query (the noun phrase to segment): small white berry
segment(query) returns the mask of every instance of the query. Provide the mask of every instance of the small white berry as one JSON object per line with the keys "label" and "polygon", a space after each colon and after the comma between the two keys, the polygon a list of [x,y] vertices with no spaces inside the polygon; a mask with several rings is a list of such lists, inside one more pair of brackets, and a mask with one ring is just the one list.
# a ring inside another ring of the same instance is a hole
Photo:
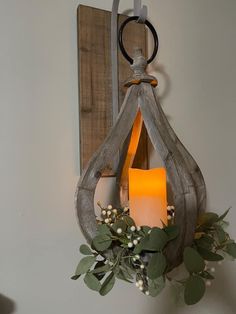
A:
{"label": "small white berry", "polygon": [[115,214],[117,214],[117,209],[113,209],[112,212]]}
{"label": "small white berry", "polygon": [[139,290],[142,291],[143,291],[144,287],[143,289],[143,286],[139,286]]}
{"label": "small white berry", "polygon": [[139,286],[143,286],[143,280],[139,280],[138,282]]}
{"label": "small white berry", "polygon": [[132,259],[135,263],[136,259],[134,256]]}
{"label": "small white berry", "polygon": [[124,212],[126,212],[130,209],[128,207],[124,207]]}
{"label": "small white berry", "polygon": [[139,283],[137,282],[135,283],[136,287],[139,287]]}
{"label": "small white berry", "polygon": [[171,206],[167,206],[167,210],[171,210]]}
{"label": "small white berry", "polygon": [[135,226],[131,226],[130,230],[133,232],[137,229],[136,228]]}
{"label": "small white berry", "polygon": [[132,248],[133,247],[133,243],[131,242],[129,242],[128,245],[129,248]]}
{"label": "small white berry", "polygon": [[112,208],[112,205],[108,205],[107,208],[109,210],[113,209]]}
{"label": "small white berry", "polygon": [[148,232],[148,234],[150,234],[152,230],[150,229]]}
{"label": "small white berry", "polygon": [[215,272],[215,268],[213,267],[209,270],[213,273]]}
{"label": "small white berry", "polygon": [[149,291],[146,291],[145,293],[148,297],[150,295]]}
{"label": "small white berry", "polygon": [[136,240],[133,240],[133,244],[136,245],[138,244],[138,240],[134,239]]}
{"label": "small white berry", "polygon": [[117,231],[118,234],[121,234],[122,233],[122,229],[120,228],[118,228]]}
{"label": "small white berry", "polygon": [[140,231],[141,229],[141,227],[139,226],[137,226],[137,231]]}
{"label": "small white berry", "polygon": [[142,263],[140,266],[141,269],[144,269],[145,267]]}
{"label": "small white berry", "polygon": [[104,209],[102,212],[102,215],[106,215],[106,211]]}
{"label": "small white berry", "polygon": [[141,237],[138,237],[137,240],[140,241],[141,239]]}
{"label": "small white berry", "polygon": [[127,238],[130,239],[131,239],[131,235],[127,235]]}
{"label": "small white berry", "polygon": [[111,215],[111,211],[109,209],[107,212],[107,216],[110,216]]}
{"label": "small white berry", "polygon": [[136,254],[138,255],[135,255],[136,260],[137,259],[140,259],[140,255]]}
{"label": "small white berry", "polygon": [[105,220],[106,225],[107,224],[109,223],[109,219],[107,217]]}
{"label": "small white berry", "polygon": [[212,283],[210,282],[212,281],[208,280],[206,282],[206,286],[209,287],[210,287]]}
{"label": "small white berry", "polygon": [[171,220],[172,218],[171,214],[170,216],[169,214],[167,217],[168,220]]}

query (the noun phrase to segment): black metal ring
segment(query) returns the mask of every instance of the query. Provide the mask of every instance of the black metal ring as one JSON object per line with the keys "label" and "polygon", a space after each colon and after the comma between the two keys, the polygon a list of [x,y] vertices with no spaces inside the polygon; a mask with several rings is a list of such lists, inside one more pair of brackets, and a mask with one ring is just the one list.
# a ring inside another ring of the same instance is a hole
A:
{"label": "black metal ring", "polygon": [[[128,18],[121,24],[119,31],[119,39],[118,37],[119,45],[120,49],[124,57],[132,64],[133,64],[133,59],[129,56],[124,47],[123,42],[123,32],[126,25],[131,21],[136,21],[140,18],[137,16],[133,16]],[[147,61],[148,64],[152,62],[156,56],[158,51],[159,42],[157,33],[155,29],[151,23],[147,20],[146,19],[145,24],[150,30],[153,36],[154,40],[154,48],[153,52],[151,56]]]}

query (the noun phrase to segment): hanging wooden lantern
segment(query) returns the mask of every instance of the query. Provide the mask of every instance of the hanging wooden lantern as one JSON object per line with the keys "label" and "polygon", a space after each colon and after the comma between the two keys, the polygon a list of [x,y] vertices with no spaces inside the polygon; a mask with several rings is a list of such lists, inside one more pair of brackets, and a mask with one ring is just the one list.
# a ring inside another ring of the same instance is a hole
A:
{"label": "hanging wooden lantern", "polygon": [[[99,180],[107,166],[111,164],[117,153],[124,143],[128,141],[125,157],[120,159],[119,169],[117,176],[118,193],[121,206],[131,206],[130,214],[138,224],[152,222],[152,226],[157,226],[162,222],[166,222],[167,217],[166,208],[168,197],[166,190],[167,181],[171,191],[173,204],[175,208],[175,224],[179,227],[180,233],[176,240],[169,243],[166,249],[167,258],[171,265],[170,269],[181,263],[184,248],[192,244],[198,214],[205,209],[206,197],[205,183],[201,172],[196,162],[180,141],[168,121],[158,100],[158,96],[156,91],[157,81],[155,77],[148,75],[145,71],[147,64],[153,60],[157,52],[158,46],[158,37],[152,25],[146,20],[146,24],[152,32],[155,44],[152,56],[147,62],[143,56],[140,49],[136,49],[133,61],[127,54],[122,43],[122,33],[128,22],[135,19],[135,17],[126,20],[120,28],[120,41],[121,51],[131,64],[133,76],[126,81],[127,93],[116,121],[103,143],[95,153],[80,177],[76,194],[76,206],[80,226],[86,239],[90,244],[97,232],[97,224],[94,209],[94,198],[95,190]],[[160,156],[163,162],[164,168],[145,170],[132,169],[132,165],[137,149],[143,122],[154,148]],[[148,205],[145,213],[143,204]]]}

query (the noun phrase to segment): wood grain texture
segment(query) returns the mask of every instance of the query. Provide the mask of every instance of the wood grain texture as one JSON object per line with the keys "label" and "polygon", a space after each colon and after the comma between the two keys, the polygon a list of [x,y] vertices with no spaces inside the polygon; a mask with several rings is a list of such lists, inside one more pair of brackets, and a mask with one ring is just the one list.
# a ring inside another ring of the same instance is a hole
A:
{"label": "wood grain texture", "polygon": [[97,184],[104,171],[107,167],[107,164],[111,163],[115,155],[118,151],[120,147],[124,142],[129,134],[138,110],[138,106],[137,102],[139,89],[138,86],[131,86],[128,90],[123,104],[114,127],[109,132],[104,142],[94,154],[81,176],[77,187],[76,198],[76,208],[80,226],[83,233],[88,242],[92,240],[96,234],[97,230],[97,225],[94,210],[94,195]]}
{"label": "wood grain texture", "polygon": [[[99,147],[108,133],[112,125],[112,113],[111,74],[110,29],[111,14],[110,12],[81,5],[78,8],[78,52],[79,74],[79,108],[80,130],[80,169],[83,170],[94,153]],[[133,48],[137,46],[141,47],[146,55],[146,31],[144,26],[134,22],[127,25],[124,34],[124,44],[129,54],[132,55]],[[119,104],[122,104],[127,89],[123,86],[124,82],[132,73],[128,64],[119,51],[118,58],[119,62],[118,66],[119,70]],[[144,127],[142,134],[137,154],[134,163],[136,167],[148,169],[148,149],[146,132]],[[113,175],[112,164],[108,164],[103,174],[108,176]],[[119,19],[119,25],[127,17],[120,14]]]}
{"label": "wood grain texture", "polygon": [[140,108],[148,134],[155,149],[159,154],[163,161],[166,169],[168,178],[172,191],[174,204],[176,213],[175,220],[175,224],[179,226],[180,233],[178,238],[168,245],[166,253],[169,261],[173,267],[178,265],[181,261],[184,247],[192,244],[196,223],[198,209],[197,206],[197,195],[194,182],[187,166],[182,152],[179,151],[174,139],[166,129],[165,117],[159,103],[154,96],[152,87],[148,84],[142,83],[140,94]]}

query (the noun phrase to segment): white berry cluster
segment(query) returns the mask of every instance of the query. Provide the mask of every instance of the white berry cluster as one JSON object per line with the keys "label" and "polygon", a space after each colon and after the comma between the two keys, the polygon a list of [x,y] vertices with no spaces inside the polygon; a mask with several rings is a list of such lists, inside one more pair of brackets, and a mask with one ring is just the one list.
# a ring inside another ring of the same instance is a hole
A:
{"label": "white berry cluster", "polygon": [[101,209],[101,219],[105,224],[112,225],[116,220],[118,215],[118,211],[117,209],[112,207],[112,205],[109,205],[105,208],[103,208],[100,204],[100,202],[98,202],[98,204]]}
{"label": "white berry cluster", "polygon": [[138,289],[143,292],[147,295],[149,295],[150,294],[148,290],[144,291],[144,282],[141,278],[140,280],[137,280],[135,284]]}
{"label": "white berry cluster", "polygon": [[[204,270],[213,274],[216,272],[216,268],[215,267],[210,265],[208,261],[205,261],[205,265],[206,265]],[[207,279],[206,282],[206,286],[209,287],[212,285],[212,280]],[[218,261],[217,263],[220,267],[222,265],[222,261]]]}

